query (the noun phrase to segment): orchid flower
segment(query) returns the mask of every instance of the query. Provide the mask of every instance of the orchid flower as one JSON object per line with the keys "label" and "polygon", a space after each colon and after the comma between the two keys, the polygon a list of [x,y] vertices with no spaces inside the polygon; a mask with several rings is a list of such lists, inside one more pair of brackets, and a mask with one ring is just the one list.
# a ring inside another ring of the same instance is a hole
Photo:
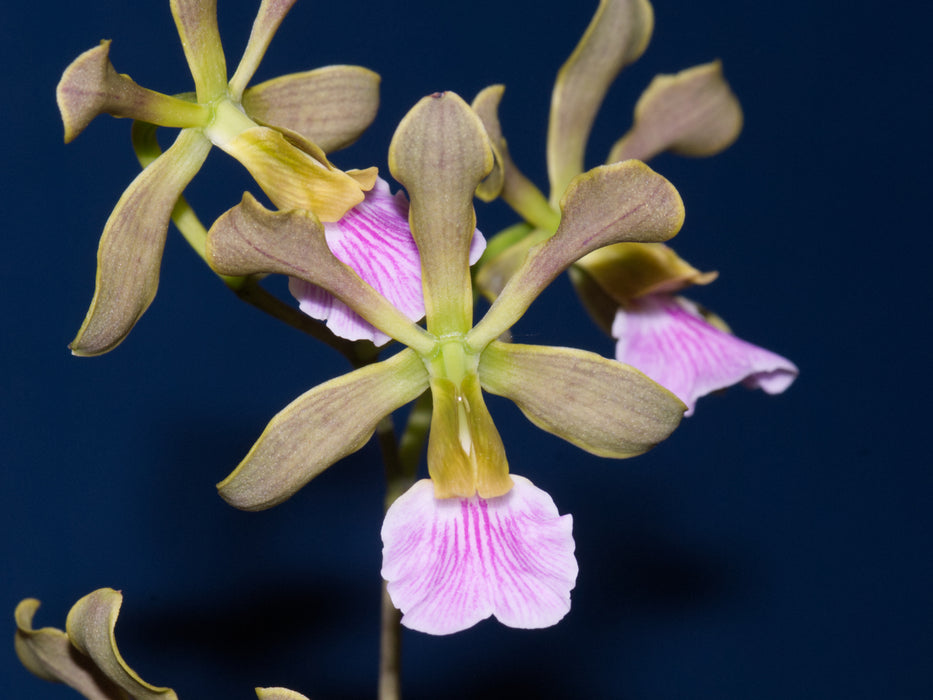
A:
{"label": "orchid flower", "polygon": [[[65,630],[47,627],[35,630],[32,623],[41,602],[32,598],[21,600],[15,611],[16,631],[14,642],[15,650],[22,664],[33,674],[48,681],[62,683],[77,691],[89,700],[177,700],[177,694],[170,688],[153,686],[145,681],[123,660],[117,645],[114,632],[122,601],[122,594],[112,589],[104,588],[96,590],[80,599],[68,612]],[[306,696],[284,688],[255,688],[259,700],[309,700]]]}
{"label": "orchid flower", "polygon": [[[615,359],[635,366],[678,395],[693,410],[697,397],[739,382],[777,394],[787,388],[797,374],[796,367],[786,359],[730,336],[727,330],[710,325],[686,309],[695,308],[691,302],[675,300],[672,293],[692,284],[709,284],[717,273],[700,273],[663,244],[627,242],[601,249],[581,259],[571,269],[571,278],[582,300],[597,321],[618,340]],[[647,46],[653,27],[653,11],[648,0],[602,0],[589,28],[558,75],[553,92],[547,144],[550,197],[545,197],[513,164],[496,114],[504,89],[496,85],[481,92],[473,103],[492,138],[501,166],[502,196],[527,222],[492,238],[476,280],[488,298],[495,299],[531,247],[552,236],[561,221],[557,205],[567,186],[582,171],[586,144],[597,112],[607,90],[622,68],[640,57]],[[689,156],[709,156],[723,151],[738,137],[743,121],[741,107],[723,77],[720,63],[716,61],[669,75],[656,76],[637,102],[632,128],[612,146],[606,163],[635,159],[645,161],[664,151]]]}
{"label": "orchid flower", "polygon": [[[171,0],[171,8],[197,92],[171,96],[145,89],[114,69],[109,58],[109,40],[82,54],[65,70],[56,93],[65,128],[65,142],[70,142],[100,113],[181,129],[175,143],[161,155],[151,139],[158,157],[141,159],[145,168],[121,196],[106,224],[100,241],[95,296],[71,349],[75,355],[97,355],[115,348],[127,335],[155,297],[168,223],[183,191],[201,167],[214,144],[241,162],[277,207],[311,209],[323,221],[336,221],[362,200],[375,181],[375,170],[341,172],[328,161],[325,152],[350,145],[371,122],[378,104],[378,74],[355,66],[336,66],[280,77],[246,89],[274,34],[295,0],[262,0],[244,55],[229,82],[217,25],[216,0]],[[203,239],[189,241],[203,255]]]}
{"label": "orchid flower", "polygon": [[576,574],[570,517],[560,516],[549,496],[526,480],[510,474],[503,444],[484,402],[482,390],[511,399],[538,426],[596,455],[619,458],[640,454],[668,436],[686,408],[680,400],[635,369],[582,350],[513,344],[496,340],[517,321],[546,286],[576,260],[596,248],[622,241],[664,241],[677,233],[683,220],[682,202],[673,186],[640,162],[632,161],[601,167],[572,180],[561,203],[561,221],[555,235],[532,250],[483,318],[474,326],[470,260],[475,234],[474,193],[493,168],[493,153],[481,121],[469,106],[453,93],[438,93],[419,102],[400,123],[389,149],[390,170],[410,196],[409,223],[420,260],[426,327],[420,327],[330,251],[324,225],[309,211],[269,212],[247,193],[242,203],[219,218],[208,233],[207,260],[219,274],[283,274],[322,288],[383,333],[407,347],[392,357],[329,381],[300,396],[273,419],[240,465],[218,486],[221,496],[239,509],[258,510],[280,504],[331,464],[362,447],[384,417],[429,390],[433,401],[427,452],[430,479],[417,483],[392,504],[384,523],[384,572],[393,601],[404,612],[403,625],[441,635],[463,629],[492,614],[510,626],[535,627],[553,624],[566,613]]}

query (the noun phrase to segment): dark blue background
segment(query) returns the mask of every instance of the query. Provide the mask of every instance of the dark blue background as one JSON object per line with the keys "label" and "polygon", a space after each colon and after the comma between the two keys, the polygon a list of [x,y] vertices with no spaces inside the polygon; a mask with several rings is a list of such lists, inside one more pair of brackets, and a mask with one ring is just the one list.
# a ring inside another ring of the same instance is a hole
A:
{"label": "dark blue background", "polygon": [[[930,137],[929,16],[877,1],[761,5],[740,0],[657,1],[657,28],[648,52],[611,91],[590,143],[593,166],[628,126],[634,101],[653,75],[719,58],[745,109],[746,127],[735,147],[710,161],[659,157],[652,165],[681,189],[688,221],[674,244],[685,258],[722,276],[692,297],[723,315],[740,335],[790,357],[802,370],[796,385],[779,398],[737,389],[704,400],[670,440],[645,457],[623,462],[597,459],[533,428],[506,401],[490,401],[516,473],[529,476],[574,517],[580,574],[570,615],[557,628],[527,633],[489,622],[447,639],[406,632],[403,665],[406,698],[870,698],[933,698],[933,629],[929,428]],[[300,392],[345,370],[339,356],[238,302],[171,231],[158,298],[128,340],[106,358],[77,359],[66,351],[92,296],[97,240],[110,209],[137,171],[126,122],[101,117],[70,146],[63,146],[53,89],[63,68],[82,51],[110,37],[114,64],[145,86],[171,93],[191,88],[166,1],[99,0],[93,3],[17,3],[7,9],[0,31],[3,64],[4,290],[0,599],[10,640],[15,602],[30,595],[44,601],[35,623],[61,627],[70,604],[96,587],[113,586],[126,594],[117,634],[125,658],[146,680],[174,687],[183,699],[252,697],[253,685],[285,685],[318,700],[373,697],[375,688],[382,486],[378,453],[372,445],[334,467],[281,507],[259,514],[238,513],[218,499],[212,485],[232,469],[273,414]],[[383,105],[376,124],[355,147],[334,157],[342,167],[381,166],[396,123],[421,96],[443,88],[471,97],[493,81],[508,85],[501,115],[516,163],[543,186],[546,119],[553,75],[575,44],[596,4],[534,1],[330,3],[301,0],[274,41],[257,79],[332,63],[359,63],[383,73]],[[522,341],[575,345],[611,355],[612,343],[595,329],[561,279],[515,329]],[[237,164],[216,150],[188,194],[206,220],[234,203],[248,183]],[[72,692],[34,679],[18,666],[9,644],[0,655],[0,687],[9,698],[68,698]],[[231,69],[239,58],[258,1],[220,0],[220,20]],[[479,205],[480,227],[490,234],[512,221],[505,207]]]}

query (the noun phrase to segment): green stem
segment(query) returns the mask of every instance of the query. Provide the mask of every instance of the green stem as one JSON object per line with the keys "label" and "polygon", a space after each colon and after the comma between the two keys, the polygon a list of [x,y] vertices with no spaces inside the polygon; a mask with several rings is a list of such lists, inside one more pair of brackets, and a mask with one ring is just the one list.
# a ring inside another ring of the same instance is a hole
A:
{"label": "green stem", "polygon": [[[387,487],[385,506],[386,511],[396,499],[411,487],[415,480],[418,466],[430,425],[432,402],[430,392],[425,392],[414,404],[408,418],[405,431],[399,443],[396,439],[391,415],[383,419],[377,428],[377,437],[384,462]],[[381,596],[381,620],[378,700],[401,700],[400,660],[401,656],[401,613],[396,609],[387,592],[387,584],[383,580]]]}
{"label": "green stem", "polygon": [[548,200],[536,186],[516,168],[512,168],[507,174],[500,197],[527,222],[536,228],[542,229],[553,233],[557,228],[560,222],[560,212],[551,206]]}
{"label": "green stem", "polygon": [[401,641],[401,613],[396,609],[387,592],[387,582],[383,581],[382,586],[380,652],[379,680],[378,691],[378,700],[400,700],[401,694],[400,661]]}
{"label": "green stem", "polygon": [[326,344],[340,353],[356,368],[369,364],[376,359],[378,350],[369,341],[350,341],[336,336],[322,323],[308,316],[298,309],[287,304],[263,288],[256,277],[243,278],[242,284],[230,287],[239,298],[267,314],[308,335]]}
{"label": "green stem", "polygon": [[[405,487],[406,490],[415,479],[423,450],[427,439],[431,421],[433,397],[430,391],[426,391],[415,401],[409,414],[405,430],[400,441],[399,452],[399,459],[402,472],[408,479],[410,485]],[[401,491],[394,496],[401,495]]]}
{"label": "green stem", "polygon": [[[381,590],[380,660],[379,665],[378,700],[400,700],[401,696],[400,663],[401,655],[401,614],[393,604],[387,590],[387,582],[383,580]],[[386,511],[397,497],[407,489],[404,476],[391,415],[384,417],[377,427],[377,438],[384,463],[387,486],[387,493],[384,506]]]}

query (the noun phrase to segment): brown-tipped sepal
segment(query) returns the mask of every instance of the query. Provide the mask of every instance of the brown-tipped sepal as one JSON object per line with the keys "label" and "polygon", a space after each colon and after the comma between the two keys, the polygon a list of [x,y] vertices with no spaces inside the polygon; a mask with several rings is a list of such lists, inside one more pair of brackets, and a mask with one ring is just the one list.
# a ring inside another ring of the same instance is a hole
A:
{"label": "brown-tipped sepal", "polygon": [[470,250],[476,223],[472,200],[477,187],[492,169],[494,160],[484,127],[475,112],[456,94],[447,91],[424,98],[402,119],[390,145],[389,164],[392,173],[408,192],[410,200],[409,222],[421,255],[422,273],[428,330],[437,335],[468,330],[472,321],[472,290],[469,269]]}
{"label": "brown-tipped sepal", "polygon": [[242,103],[245,110],[254,120],[277,127],[283,127],[300,134],[329,153],[353,144],[372,122],[378,110],[380,77],[377,73],[358,66],[338,65],[279,77],[248,88],[244,93]]}
{"label": "brown-tipped sepal", "polygon": [[559,71],[553,91],[547,145],[548,169],[551,187],[551,201],[555,205],[571,180],[583,171],[584,152],[593,122],[609,86],[622,68],[636,60],[646,50],[654,25],[654,13],[649,0],[601,0],[593,19],[574,51]]}
{"label": "brown-tipped sepal", "polygon": [[243,461],[218,487],[221,496],[231,505],[244,510],[263,510],[286,500],[317,475],[337,461],[361,448],[371,437],[379,421],[396,409],[415,399],[428,388],[428,376],[423,363],[412,350],[405,350],[386,361],[370,365],[324,383],[305,393],[274,417]]}
{"label": "brown-tipped sepal", "polygon": [[626,458],[643,453],[667,437],[680,422],[686,407],[674,394],[631,367],[582,350],[544,346],[518,345],[493,341],[481,355],[479,370],[483,388],[492,393],[510,398],[535,425],[589,452],[603,457]]}
{"label": "brown-tipped sepal", "polygon": [[186,127],[204,126],[209,118],[209,110],[198,104],[158,93],[141,87],[126,75],[117,73],[109,59],[110,41],[102,41],[99,45],[83,53],[66,68],[56,90],[56,99],[64,125],[64,139],[67,144],[78,136],[96,116],[105,113],[117,117],[125,117],[165,126]]}
{"label": "brown-tipped sepal", "polygon": [[635,109],[634,124],[630,131],[613,146],[607,161],[611,163],[632,158],[647,160],[665,150],[679,155],[695,157],[712,156],[728,148],[739,136],[743,123],[743,115],[740,103],[723,76],[721,62],[717,60],[685,70],[673,75],[657,75],[637,102]]}
{"label": "brown-tipped sepal", "polygon": [[184,129],[172,146],[139,174],[119,200],[105,226],[99,245],[95,293],[86,317],[75,339],[69,346],[75,355],[86,356],[103,354],[117,346],[128,334],[154,298],[158,286],[161,258],[172,210],[185,187],[201,167],[210,149],[210,143],[197,131]]}

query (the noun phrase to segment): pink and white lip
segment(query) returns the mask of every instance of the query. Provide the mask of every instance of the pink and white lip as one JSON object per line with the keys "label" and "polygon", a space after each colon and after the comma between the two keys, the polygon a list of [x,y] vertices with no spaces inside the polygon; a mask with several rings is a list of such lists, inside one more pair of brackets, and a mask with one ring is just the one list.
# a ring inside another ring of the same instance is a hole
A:
{"label": "pink and white lip", "polygon": [[509,627],[531,629],[552,626],[561,620],[570,609],[570,596],[578,571],[570,515],[560,515],[551,497],[528,480],[513,474],[514,487],[504,496],[487,499],[478,497],[435,499],[431,480],[420,480],[390,506],[382,529],[383,549],[383,571],[393,603],[403,612],[402,624],[412,629],[439,636],[461,631],[492,615]]}
{"label": "pink and white lip", "polygon": [[691,415],[699,398],[713,392],[741,382],[749,388],[760,388],[768,394],[779,394],[790,386],[798,374],[798,368],[786,358],[736,337],[708,323],[694,304],[685,298],[661,294],[656,294],[636,299],[627,309],[619,309],[613,323],[612,334],[617,340],[615,359],[636,368],[680,398],[689,407],[684,415]]}

